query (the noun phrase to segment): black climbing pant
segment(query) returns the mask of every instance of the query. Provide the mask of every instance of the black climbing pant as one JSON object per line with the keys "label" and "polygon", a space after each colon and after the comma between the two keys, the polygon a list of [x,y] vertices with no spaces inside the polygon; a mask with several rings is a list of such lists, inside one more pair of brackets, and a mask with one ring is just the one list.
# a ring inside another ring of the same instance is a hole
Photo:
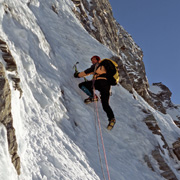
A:
{"label": "black climbing pant", "polygon": [[[103,109],[106,113],[109,120],[110,121],[113,117],[114,119],[114,114],[109,104],[110,90],[110,86],[107,80],[104,79],[94,80],[94,85],[95,89],[99,91],[101,96],[101,100]],[[88,96],[93,97],[93,81],[87,81],[83,82],[79,84],[79,88],[83,90]]]}

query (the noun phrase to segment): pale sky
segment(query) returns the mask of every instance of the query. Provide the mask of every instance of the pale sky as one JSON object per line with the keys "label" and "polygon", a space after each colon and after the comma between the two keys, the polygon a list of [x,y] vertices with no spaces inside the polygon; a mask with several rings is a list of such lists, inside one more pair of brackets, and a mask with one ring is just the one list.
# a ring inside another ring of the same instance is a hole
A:
{"label": "pale sky", "polygon": [[147,76],[150,85],[156,82],[161,82],[167,86],[173,94],[172,97],[172,102],[175,104],[180,104],[180,98],[179,94],[180,90],[180,32],[180,0],[149,0],[151,1],[143,0],[109,0],[113,10],[113,14],[118,23],[123,26],[128,33],[132,35],[132,37],[136,43],[143,51],[144,56],[143,61],[144,62]]}

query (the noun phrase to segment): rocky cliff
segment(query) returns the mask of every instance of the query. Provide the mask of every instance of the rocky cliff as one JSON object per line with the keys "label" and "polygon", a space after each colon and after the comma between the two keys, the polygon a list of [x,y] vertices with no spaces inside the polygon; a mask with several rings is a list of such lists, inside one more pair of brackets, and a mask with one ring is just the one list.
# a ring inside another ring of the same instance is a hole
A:
{"label": "rocky cliff", "polygon": [[107,46],[116,53],[117,57],[112,57],[119,65],[121,78],[121,82],[122,86],[126,88],[128,91],[132,92],[132,88],[134,88],[151,106],[155,107],[153,104],[148,92],[149,84],[147,79],[144,65],[143,60],[143,52],[134,41],[129,33],[114,19],[111,6],[108,0],[90,0],[92,1],[84,0],[72,0],[76,6],[73,10],[77,17],[88,32],[101,43]]}
{"label": "rocky cliff", "polygon": [[15,74],[10,75],[11,80],[12,79],[14,86],[14,88],[19,90],[20,92],[20,98],[22,94],[22,91],[19,84],[20,80],[17,76],[17,67],[14,59],[10,51],[6,42],[0,39],[0,49],[2,53],[3,58],[6,63],[6,70],[5,70],[4,66],[0,61],[0,123],[2,123],[6,128],[7,132],[8,146],[9,152],[11,156],[12,162],[17,172],[17,174],[20,174],[20,158],[18,154],[17,155],[18,147],[16,137],[15,130],[13,126],[13,119],[11,111],[11,92],[9,82],[6,76],[6,72],[5,71],[15,72]]}
{"label": "rocky cliff", "polygon": [[155,107],[161,112],[165,114],[170,114],[173,119],[177,124],[180,119],[180,105],[175,105],[171,100],[172,93],[169,89],[169,88],[165,86],[162,82],[158,82],[160,83],[153,83],[151,87],[150,85],[149,93]]}

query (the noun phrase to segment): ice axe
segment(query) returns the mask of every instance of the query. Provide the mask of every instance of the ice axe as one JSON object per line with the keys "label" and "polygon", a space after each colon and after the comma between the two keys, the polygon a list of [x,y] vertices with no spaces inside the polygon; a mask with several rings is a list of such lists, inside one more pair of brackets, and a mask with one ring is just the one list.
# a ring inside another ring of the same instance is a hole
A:
{"label": "ice axe", "polygon": [[76,62],[74,66],[73,67],[75,70],[75,72],[78,72],[77,68],[77,64],[79,64],[79,62]]}
{"label": "ice axe", "polygon": [[[75,72],[78,72],[77,68],[77,64],[79,64],[79,62],[76,62],[73,67],[75,70]],[[84,80],[87,81],[87,80],[84,76]]]}

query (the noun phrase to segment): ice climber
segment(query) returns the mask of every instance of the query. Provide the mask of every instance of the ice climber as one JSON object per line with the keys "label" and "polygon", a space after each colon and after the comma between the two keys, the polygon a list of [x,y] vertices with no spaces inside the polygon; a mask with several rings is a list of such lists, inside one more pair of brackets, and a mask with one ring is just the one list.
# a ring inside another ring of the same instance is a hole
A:
{"label": "ice climber", "polygon": [[93,79],[92,80],[83,82],[79,84],[79,88],[83,91],[89,96],[88,98],[84,100],[84,103],[88,104],[95,101],[98,101],[98,97],[95,93],[93,96],[93,88],[94,88],[100,92],[100,96],[102,104],[103,109],[106,113],[109,121],[109,123],[107,127],[108,130],[111,130],[116,122],[113,111],[109,104],[110,92],[110,90],[111,86],[107,80],[106,73],[107,73],[106,68],[102,65],[101,64],[101,60],[99,56],[93,56],[91,59],[92,65],[91,67],[82,72],[75,71],[74,76],[75,78],[79,78],[84,77],[89,75],[93,75]]}

